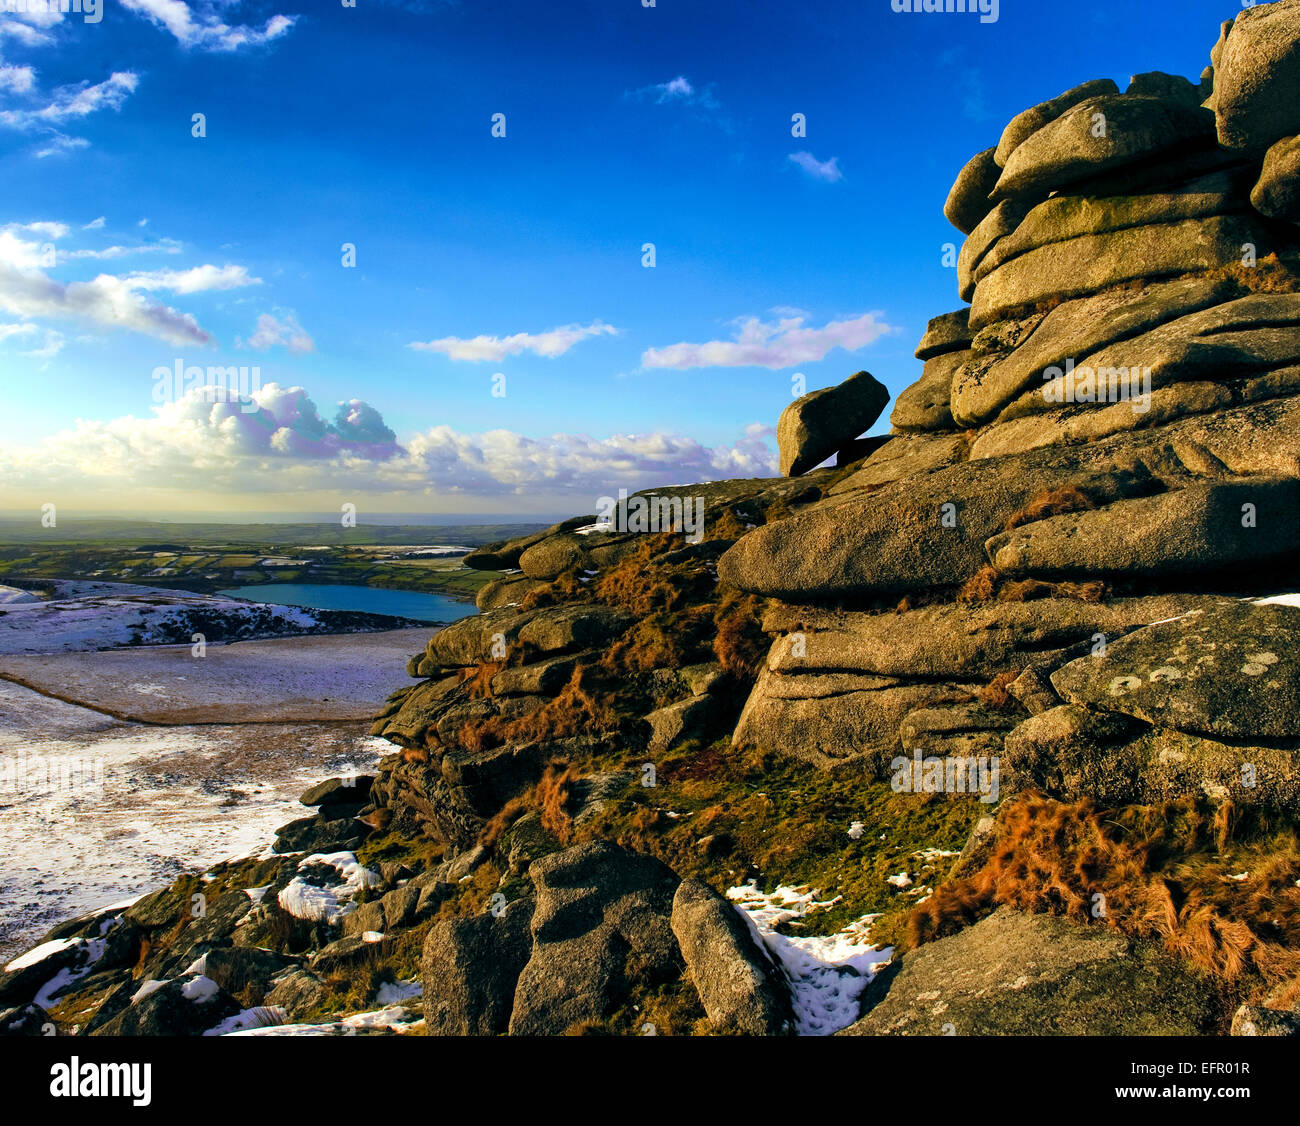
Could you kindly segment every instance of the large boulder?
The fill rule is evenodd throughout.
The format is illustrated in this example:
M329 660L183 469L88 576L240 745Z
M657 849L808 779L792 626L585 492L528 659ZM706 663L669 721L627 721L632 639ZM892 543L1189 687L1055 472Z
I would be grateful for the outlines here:
M603 646L617 637L631 624L632 616L625 611L601 605L579 605L548 608L540 611L519 629L518 641L530 650L547 654Z
M691 878L679 884L673 903L670 926L678 940L687 967L712 1025L718 1031L752 1035L779 1035L792 1030L794 1022L788 987L784 974L755 940L750 923L728 902L707 885Z
M1077 453L1048 450L1020 456L963 463L860 495L853 493L823 501L796 515L752 531L738 541L719 561L718 576L739 589L794 601L819 601L877 593L902 593L924 587L962 584L985 565L984 542L1001 530L1004 522L1043 490L1068 486L1139 491L1142 481L1131 474L1092 474ZM1098 449L1093 457L1103 464L1109 460Z
M1199 107L1156 97L1115 94L1092 98L1079 103L1020 143L1008 158L991 196L995 201L1024 194L1044 199L1052 192L1083 179L1184 148L1214 144L1215 114Z
M149 982L143 985L135 1001L93 1032L96 1036L196 1036L214 1028L241 1010L239 1003L210 979L203 976L196 976L185 979L170 980L149 991Z
M1133 402L1148 390L1191 381L1224 381L1283 369L1300 362L1300 293L1256 293L1158 325L1145 333L1079 356L1074 366L1041 373L1038 385L1027 390L1001 410L1000 421L1050 411L1059 403L1088 404L1126 402L1132 412Z
M1277 561L1300 549L1300 481L1291 478L1275 479L1257 478L1236 483L1198 483L1152 496L1120 500L1101 509L1072 512L1029 523L990 538L985 545L990 561L1001 573L1013 575L1041 574L1070 577L1117 575L1148 577L1191 575L1238 565Z
M1112 196L1081 194L1057 195L1030 209L1016 228L991 246L971 272L971 280L977 285L985 276L1012 259L1050 244L1137 227L1248 211L1253 170L1236 168L1216 171L1169 189L1152 193Z
M1095 295L1098 291L1124 283L1216 270L1241 263L1244 245L1254 246L1260 257L1271 253L1279 241L1252 212L1154 223L1052 242L1015 257L988 273L977 283L972 298L971 325L979 329L1024 307L1062 299Z
M421 971L425 1025L430 1035L486 1036L503 1034L507 1029L513 1008L517 981L533 950L529 925L535 904L531 897L511 902L498 915L490 914L437 920L429 932L424 943Z
M1232 604L1229 599L1208 595L1174 594L1115 599L1102 603L1050 596L1026 602L944 603L900 612L860 613L784 604L764 617L763 625L770 632L781 632L768 654L767 668L788 677L831 671L866 673L881 677L962 678L987 681L1002 673L1033 666L1055 668L1072 647L1091 640L1097 633L1113 639L1143 626L1194 610Z
M1054 98L1023 111L1015 117L1005 128L995 152L995 160L1000 169L1005 167L1015 150L1025 141L1080 102L1110 94L1118 94L1119 88L1111 78L1086 82L1063 93Z
M777 437L780 456L780 472L785 476L798 476L814 468L868 429L881 414L890 399L887 389L868 372L857 373L839 385L806 394L787 406L778 420Z
M901 752L900 725L911 712L948 700L967 699L982 687L976 683L934 682L904 684L896 680L859 674L782 675L765 670L754 687L733 733L733 744L795 758L827 771L847 770L872 777L886 776L889 762Z
M1137 294L1114 291L1064 302L1049 312L1036 326L1031 335L1012 350L993 349L968 361L954 377L951 405L953 416L958 425L975 426L989 421L1025 391L1041 387L1045 369L1064 365L1067 359L1088 355L1110 344L1129 339L1169 321L1216 305L1235 294L1231 284L1223 281L1192 278L1153 283Z
M1177 730L1156 728L1124 715L1066 704L1046 709L1019 724L1004 737L1001 766L1009 789L1032 787L1063 801L1091 800L1105 806L1152 805L1189 796L1231 801L1237 807L1262 807L1294 815L1300 810L1300 743L1267 746L1211 739Z
M945 217L964 234L969 234L988 213L991 207L989 195L998 181L1001 171L994 158L996 150L988 149L976 155L961 170L951 189L944 206Z
M968 351L954 351L935 356L925 361L921 378L898 395L890 421L897 431L930 431L952 429L953 421L949 405L954 374L959 371L970 355Z
M537 903L531 921L532 953L518 980L509 1028L511 1035L556 1035L602 1022L623 1003L636 983L661 984L678 979L684 967L669 921L679 878L659 861L604 842L590 842L535 860L528 871L536 889ZM636 966L635 976L629 976L629 966Z
M1225 739L1300 739L1300 608L1242 602L1196 612L1138 630L1110 644L1104 654L1085 657L1064 666L1052 675L1052 685L1064 699L1083 706L1129 715L1159 726Z
M1214 101L1219 141L1224 147L1260 152L1281 138L1300 133L1300 0L1282 0L1246 8L1239 14L1223 42L1215 69Z
M1265 155L1261 174L1251 193L1251 202L1259 212L1271 218L1300 223L1300 136L1289 136L1273 144Z
M969 308L963 308L931 319L928 323L926 331L915 349L915 357L923 361L948 352L963 350L968 347L972 336L969 326Z
M1212 1031L1219 1014L1213 984L1150 946L1134 945L1104 924L1083 925L1047 915L1027 915L1005 907L973 926L904 954L897 966L879 975L863 995L866 1015L841 1035L1112 1035L1193 1035Z

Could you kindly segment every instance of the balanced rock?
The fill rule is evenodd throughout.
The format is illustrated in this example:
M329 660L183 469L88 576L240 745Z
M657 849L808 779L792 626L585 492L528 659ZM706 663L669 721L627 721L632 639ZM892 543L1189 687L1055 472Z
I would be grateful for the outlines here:
M868 373L863 370L837 386L812 392L801 397L784 409L778 421L777 438L780 456L780 472L785 476L798 476L814 468L869 428L881 414L889 399L887 388Z

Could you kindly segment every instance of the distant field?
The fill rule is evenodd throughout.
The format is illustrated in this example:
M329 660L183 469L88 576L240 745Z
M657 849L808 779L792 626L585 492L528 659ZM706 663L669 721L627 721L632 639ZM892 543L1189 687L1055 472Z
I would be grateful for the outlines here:
M464 567L460 556L402 556L429 547L455 545L466 549L540 530L542 525L408 526L366 526L350 531L323 525L133 525L135 538L122 535L94 538L88 526L109 523L88 521L85 528L58 529L65 541L33 534L31 523L0 522L0 584L35 585L43 579L76 578L130 582L208 594L232 586L295 582L352 585L435 593L468 600L494 575ZM265 541L254 537L271 530L282 533L287 529L299 529L303 538L296 540L282 534ZM340 533L358 537L355 541L329 542ZM210 536L201 546L188 537L198 528L197 537ZM22 541L14 539L21 527ZM177 541L183 529L187 539Z
M395 545L460 544L471 547L543 530L549 523L519 523L448 525L393 525L361 524L355 528L344 528L336 523L267 523L261 524L183 523L81 518L60 518L56 528L42 529L35 513L31 519L0 518L0 544L17 545L87 544L156 545L155 550L192 551L202 545L229 547L247 546L326 545Z

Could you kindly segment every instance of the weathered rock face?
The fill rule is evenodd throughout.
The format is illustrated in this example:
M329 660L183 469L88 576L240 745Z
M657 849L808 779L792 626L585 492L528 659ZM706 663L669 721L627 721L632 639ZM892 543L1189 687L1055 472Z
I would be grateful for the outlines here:
M1078 705L1132 716L1154 725L1220 738L1300 740L1300 609L1289 606L1233 603L1154 624L1109 644L1104 655L1089 656L1064 665L1052 675L1052 685L1063 698Z
M1222 43L1215 67L1215 108L1220 143L1229 148L1261 151L1283 137L1300 133L1300 5L1294 0L1283 0L1246 8L1236 18Z
M1276 142L1266 153L1261 174L1251 193L1251 204L1262 214L1275 219L1300 222L1300 136L1290 136Z
M1283 609L1249 608L1239 597L1287 582L1300 549L1300 235L1273 221L1300 216L1294 86L1300 58L1300 1L1258 6L1224 27L1202 83L1158 72L1135 76L1124 94L1108 79L1079 86L1016 116L999 141L959 171L945 213L967 236L956 264L959 295L972 306L931 320L915 353L925 366L893 406L894 437L800 513L742 536L718 562L720 580L778 601L763 623L774 639L767 663L734 733L735 742L802 758L831 770L847 764L880 775L901 751L1004 753L1009 783L1122 803L1198 793L1296 809L1293 707L1283 670L1250 659L1270 652L1284 663ZM1019 693L987 722L972 702L994 677L1018 678ZM1232 675L1184 669L1164 650L1213 645ZM936 605L881 612L885 600L920 596ZM1245 761L1254 771L1248 794L1239 783ZM1103 583L1141 595L1116 597Z
M672 904L671 927L679 942L686 965L713 1026L720 1031L754 1035L778 1035L792 1030L793 1016L783 975L754 939L748 925L733 906L706 885L696 880L684 880L678 887Z
M881 414L889 398L888 390L868 372L859 372L838 386L808 393L787 406L778 420L777 433L782 475L798 476L812 469L852 441L869 428Z
M1213 1030L1218 1015L1211 987L1171 958L1150 950L1134 950L1123 937L1103 925L1083 926L1050 916L1020 914L1005 908L954 936L921 947L903 957L893 972L873 981L864 1000L865 1016L841 1035L1095 1035L1101 1030L1110 1035L1192 1035Z

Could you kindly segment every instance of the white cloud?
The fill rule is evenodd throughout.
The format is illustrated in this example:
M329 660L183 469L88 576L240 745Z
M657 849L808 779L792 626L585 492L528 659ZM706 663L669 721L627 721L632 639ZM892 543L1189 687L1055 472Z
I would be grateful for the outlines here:
M66 237L71 229L65 224L59 222L45 221L37 221L32 223L22 224L9 224L4 229L10 231L24 231L53 240L57 240Z
M619 330L598 320L587 326L571 325L558 327L540 334L518 333L503 337L482 335L472 338L449 337L425 342L413 342L408 345L412 349L443 354L455 361L481 362L486 361L498 362L509 356L527 352L550 358L559 357L585 338L606 335L616 335Z
M642 367L684 370L701 367L732 367L755 366L777 369L820 361L834 348L855 351L896 330L882 320L879 312L868 312L852 318L832 321L820 328L804 328L805 315L785 317L775 322L765 322L756 317L740 318L734 340L699 343L680 343L657 349L649 349L642 356Z
M121 281L130 288L148 291L163 290L184 295L210 291L223 291L246 286L261 284L261 279L250 276L245 267L229 265L219 267L211 264L207 264L186 270L161 270L129 274Z
M181 243L170 239L163 239L158 242L134 247L114 245L98 249L86 248L60 251L59 258L69 260L112 260L132 255L157 253L168 254L178 254L182 248Z
M732 131L732 124L722 112L723 107L714 95L712 86L701 88L684 75L679 75L669 80L626 92L624 98L629 101L648 102L658 105L674 105L689 108L700 118L722 128L728 132Z
M205 265L182 271L163 270L118 276L103 273L89 281L62 283L48 276L45 247L40 242L20 237L21 230L42 237L67 234L65 224L33 223L22 226L12 224L0 229L0 310L27 320L69 319L87 322L106 328L124 328L177 344L208 344L211 338L192 316L146 298L143 294L156 290L187 294L259 284L243 267Z
M452 494L487 496L573 493L575 510L589 510L599 496L656 485L773 474L776 457L765 441L771 428L754 423L733 446L706 447L694 439L674 434L614 435L598 439L585 435L559 434L535 438L502 429L471 435L438 425L399 444L376 407L357 399L340 403L331 421L322 415L303 388L269 384L251 395L257 411L245 413L238 402L225 402L219 393L197 389L146 418L130 416L105 422L84 420L33 447L0 449L0 479L9 488L127 489L156 487L163 480L171 487L213 493L286 492L329 489L418 497Z
M104 216L100 216L89 223L83 226L82 230L94 230L104 228L106 224L106 219Z
M45 329L44 334L44 342L40 348L24 351L24 355L30 357L48 361L58 354L62 350L65 340L63 334L51 329Z
M25 129L39 126L52 127L72 119L79 119L104 109L119 110L138 85L138 76L131 71L114 72L106 81L96 84L84 82L57 88L46 105L36 109L12 109L0 111L0 123L14 128Z
M13 38L25 46L42 46L49 45L54 42L53 37L39 28L26 23L18 22L25 18L22 14L5 12L5 19L0 20L0 41L7 37Z
M22 323L0 324L0 343L13 337L29 336L39 332L39 326L33 323Z
M41 159L57 156L62 156L89 146L89 141L83 138L67 136L56 132L47 140L33 150L33 154L36 158Z
M35 71L29 66L17 66L0 64L0 91L6 91L12 93L27 93L34 87Z
M276 346L286 346L292 352L300 354L314 352L315 346L314 341L301 327L293 313L279 310L279 316L264 313L258 317L255 332L247 341L247 347L257 351L267 351Z
M260 29L250 26L232 26L225 23L218 12L220 8L230 6L229 0L210 0L192 5L182 0L119 0L124 7L141 15L170 32L182 46L213 52L234 51L244 47L262 46L286 34L295 24L297 16L273 15Z
M810 152L803 151L789 154L788 160L793 163L812 178L828 182L838 182L843 178L843 174L838 164L838 158L834 157L824 162L818 161Z

